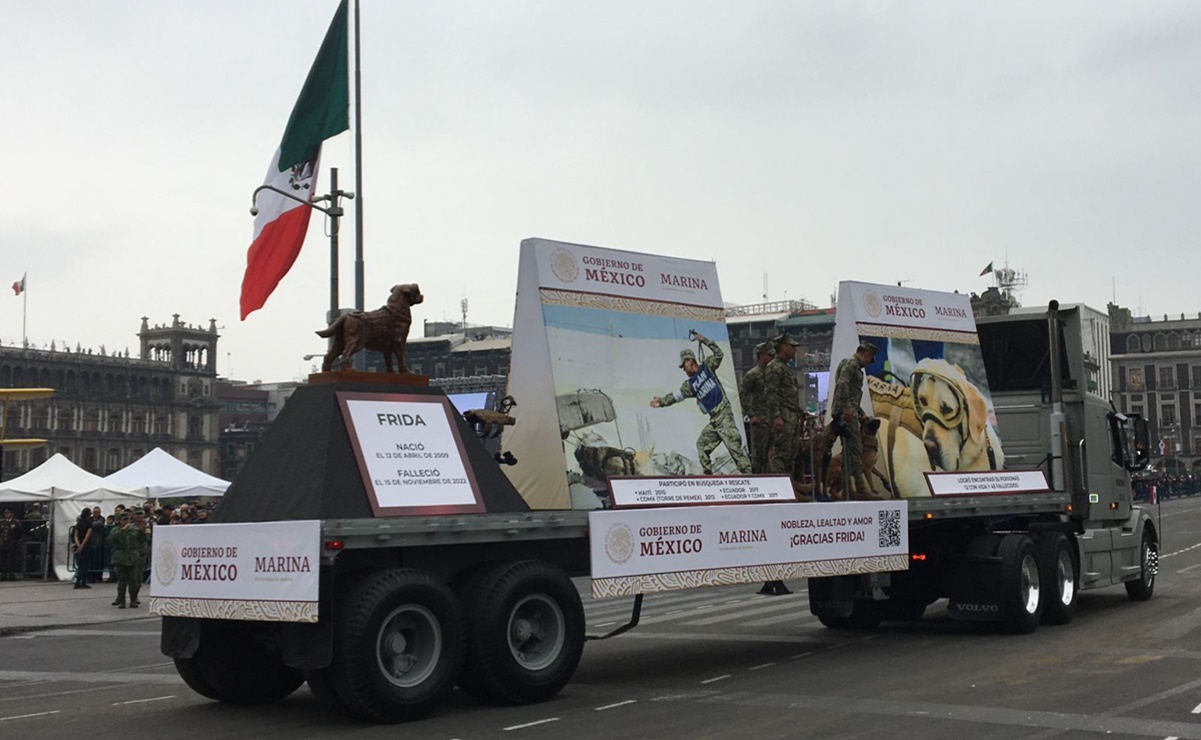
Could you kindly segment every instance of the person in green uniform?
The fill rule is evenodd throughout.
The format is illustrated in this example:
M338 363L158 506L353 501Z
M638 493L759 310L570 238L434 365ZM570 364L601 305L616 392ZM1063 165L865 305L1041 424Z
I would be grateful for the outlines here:
M873 361L877 350L876 346L866 341L859 345L854 355L841 361L835 373L835 386L830 405L833 423L842 440L842 468L845 487L853 500L880 500L884 498L872 487L870 478L864 471L862 461L862 443L861 428L868 418L862 409L863 369Z
M121 608L126 608L126 592L129 596L129 606L136 609L139 605L138 596L141 584L143 571L149 547L149 536L144 522L135 524L128 513L123 513L111 535L111 542L113 549L113 566L117 575L117 598L112 604Z
M801 415L799 385L794 371L789 364L796 356L797 341L783 333L774 339L775 357L764 369L764 387L766 403L765 417L770 427L770 450L766 472L776 475L793 475L799 440L798 434Z
M766 341L756 345L757 365L746 372L740 385L740 394L743 404L743 408L748 417L750 426L751 458L751 469L753 473L766 473L770 448L771 431L770 422L767 418L767 407L763 371L774 357L775 351L771 343Z

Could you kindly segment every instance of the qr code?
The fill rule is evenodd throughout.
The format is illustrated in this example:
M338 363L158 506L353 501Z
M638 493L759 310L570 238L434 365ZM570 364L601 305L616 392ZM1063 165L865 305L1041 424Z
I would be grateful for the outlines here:
M899 547L901 543L901 510L879 510L878 517L880 525L879 534L879 547L882 549Z

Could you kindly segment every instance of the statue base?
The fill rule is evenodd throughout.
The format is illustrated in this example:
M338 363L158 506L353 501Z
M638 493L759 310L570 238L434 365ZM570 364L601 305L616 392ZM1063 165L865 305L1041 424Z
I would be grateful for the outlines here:
M309 374L308 383L314 385L337 383L353 383L379 385L429 387L429 377L412 373L363 372L351 369L328 371Z

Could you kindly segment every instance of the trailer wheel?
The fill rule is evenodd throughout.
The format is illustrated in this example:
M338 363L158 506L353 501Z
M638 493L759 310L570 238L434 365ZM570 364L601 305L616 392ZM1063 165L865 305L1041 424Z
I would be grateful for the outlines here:
M192 658L175 658L176 669L187 685L202 696L229 704L246 705L259 705L277 702L292 694L305 681L301 671L287 666L277 652L270 651L264 643L255 639L251 633L252 628L248 623L232 624L220 622L209 622L202 625L201 642Z
M206 698L217 701L223 701L222 697L203 676L194 657L192 658L175 658L176 670L188 687L198 694Z
M304 673L305 679L310 691L320 706L325 710L332 713L343 715L347 715L348 711L346 706L338 695L334 685L334 680L330 666L317 669L306 669ZM364 575L364 571L355 570L345 573L340 573L335 581L335 601L341 598ZM331 618L329 615L321 618Z
M435 708L453 688L462 663L464 645L461 609L450 589L425 572L414 569L391 569L366 576L340 597L334 629L334 656L328 671L330 682L347 713L354 717L380 723L393 723L420 718Z
M1140 553L1141 570L1139 579L1125 582L1125 586L1129 599L1136 601L1146 601L1152 597L1155 585L1155 580L1158 570L1158 545L1151 530L1147 527L1144 531Z
M1069 623L1072 619L1076 608L1078 593L1078 562L1070 541L1064 534L1056 532L1046 534L1038 540L1036 551L1036 559L1040 567L1040 574L1043 590L1044 606L1041 621L1046 624L1060 625Z
M872 630L879 626L885 616L887 607L886 602L863 599L855 599L849 616L841 616L825 610L814 612L820 621L825 627L833 629Z
M907 596L890 598L886 605L886 614L888 619L911 622L921 620L925 613L928 605L924 599Z
M1043 608L1042 590L1038 562L1033 541L1027 535L1011 534L1001 540L999 551L1001 562L1000 583L1001 610L1005 627L1010 631L1021 634L1033 632L1039 624Z
M820 623L824 626L830 629L851 629L850 618L836 615L823 611L815 613Z
M347 708L337 693L331 671L329 667L305 670L304 675L306 683L320 706L327 711L338 714L347 714Z
M482 699L510 704L528 704L546 700L558 693L573 676L583 651L585 624L582 602L574 585L561 569L543 561L527 560L500 565L469 584L467 657L459 688Z

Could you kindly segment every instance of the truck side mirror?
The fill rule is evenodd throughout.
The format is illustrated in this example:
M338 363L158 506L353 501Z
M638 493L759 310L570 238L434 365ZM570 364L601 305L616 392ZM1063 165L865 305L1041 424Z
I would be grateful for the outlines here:
M1128 466L1130 470L1141 470L1145 469L1150 459L1150 442L1148 426L1145 418L1137 414L1127 415L1131 421L1134 441L1134 453L1132 463Z

